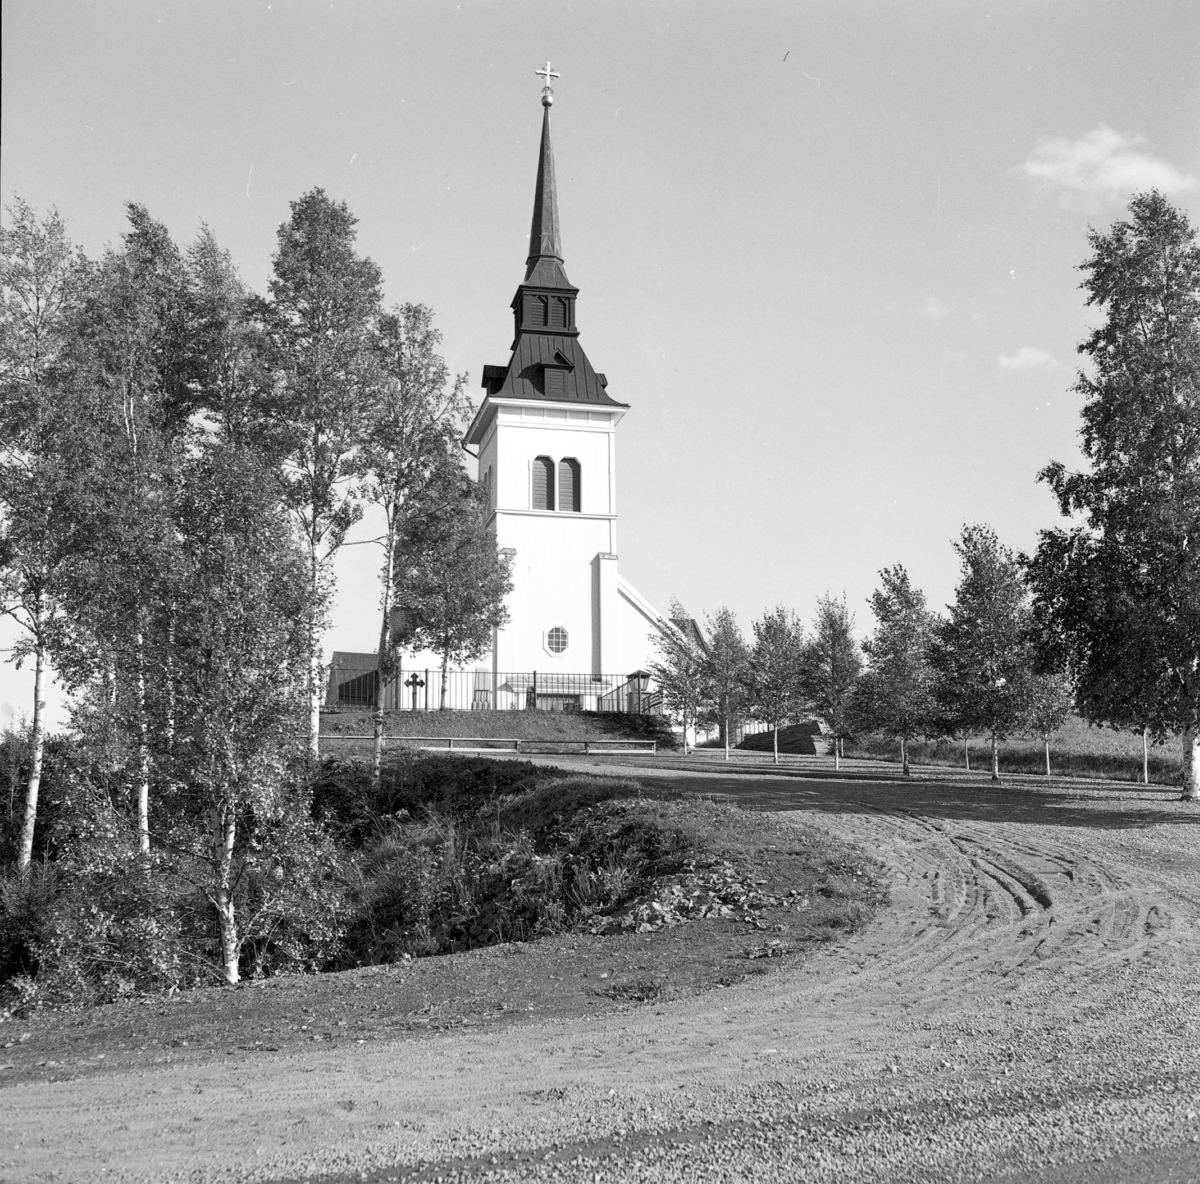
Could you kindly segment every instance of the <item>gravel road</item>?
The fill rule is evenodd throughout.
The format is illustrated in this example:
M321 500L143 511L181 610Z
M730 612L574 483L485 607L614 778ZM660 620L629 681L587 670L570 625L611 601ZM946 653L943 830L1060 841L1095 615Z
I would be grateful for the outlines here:
M565 1023L536 1022L494 1033L445 1033L429 1039L90 1077L10 1088L0 1093L0 1178L15 1180L239 1180L872 1181L1008 1180L1044 1184L1200 1181L1200 813L1171 792L1075 783L990 787L979 783L824 781L647 770L686 790L734 796L750 807L783 811L866 848L889 868L892 905L854 939L818 951L777 975L687 1000Z

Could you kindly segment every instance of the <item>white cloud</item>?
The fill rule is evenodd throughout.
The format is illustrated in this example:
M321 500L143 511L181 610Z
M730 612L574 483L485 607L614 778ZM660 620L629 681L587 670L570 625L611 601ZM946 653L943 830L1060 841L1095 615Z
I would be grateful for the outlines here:
M1050 353L1037 347L1026 346L1018 349L1013 354L1000 356L998 360L1001 369L1013 371L1022 371L1057 368L1060 364Z
M915 312L918 317L933 321L943 319L949 316L951 311L948 305L938 297L930 296Z
M1197 179L1179 171L1172 164L1140 149L1147 142L1144 136L1127 136L1103 124L1074 140L1063 138L1045 138L1039 141L1032 154L1023 164L1024 175L1058 190L1060 204L1068 207L1093 204L1103 200L1120 201L1135 191L1156 188L1169 195L1194 187Z

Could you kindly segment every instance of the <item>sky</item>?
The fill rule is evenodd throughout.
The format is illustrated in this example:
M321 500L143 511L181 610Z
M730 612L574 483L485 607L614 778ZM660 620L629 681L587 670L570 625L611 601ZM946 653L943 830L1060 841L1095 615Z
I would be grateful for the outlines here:
M660 608L675 596L698 618L727 604L744 625L778 603L810 620L819 594L845 595L863 634L873 625L866 603L882 567L903 563L937 609L952 600L958 571L952 542L965 522L988 522L1012 549L1030 549L1059 516L1037 472L1053 458L1077 468L1080 397L1071 391L1078 345L1096 319L1079 288L1088 227L1108 228L1136 190L1156 186L1200 226L1200 6L1189 0L770 2L542 0L382 3L4 0L0 192L61 213L74 240L91 256L121 237L127 200L142 203L185 244L207 223L254 289L265 291L278 227L299 195L319 185L358 216L359 247L382 267L388 303L421 302L433 308L451 370L467 373L477 400L482 365L507 361L512 329L509 302L524 272L540 129L540 66L557 69L553 129L566 272L577 286L581 342L615 398L632 406L618 430L618 547L622 574ZM376 635L378 549L358 544L342 552L329 649L372 650ZM30 710L30 678L0 665L0 724Z

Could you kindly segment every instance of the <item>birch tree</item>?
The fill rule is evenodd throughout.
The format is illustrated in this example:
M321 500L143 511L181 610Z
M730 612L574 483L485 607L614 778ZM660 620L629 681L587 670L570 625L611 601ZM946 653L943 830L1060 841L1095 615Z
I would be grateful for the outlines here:
M448 456L426 486L420 501L409 506L398 535L396 607L402 612L414 647L430 648L441 657L439 709L446 709L449 665L479 660L491 649L495 629L503 627L509 617L503 601L512 589L509 558L498 555L494 534L486 527L486 490L468 477L456 457Z
M164 655L175 577L173 512L191 418L197 408L190 337L189 303L184 259L164 226L133 202L127 206L130 227L118 248L110 248L87 274L72 332L71 382L80 404L76 413L88 427L91 452L82 479L89 497L78 509L88 548L72 566L68 603L69 623L58 658L65 682L73 689L104 683L108 718L121 734L130 754L129 778L142 851L150 849L150 783L159 771L156 751L162 736L162 711L170 696L161 695L160 674L170 666Z
M999 741L1022 730L1027 717L1033 684L1032 620L1026 587L1018 560L986 525L967 525L954 545L960 559L960 579L947 618L938 624L930 657L937 675L936 694L945 715L964 729L987 734L991 752L991 780L999 781Z
M724 606L710 617L706 617L706 632L708 636L707 681L710 696L708 711L717 720L724 746L726 760L730 760L731 730L747 705L750 650L733 612Z
M1107 233L1089 230L1090 257L1081 265L1087 301L1104 319L1079 347L1089 365L1078 372L1073 390L1083 397L1081 446L1090 468L1073 473L1054 461L1040 475L1054 493L1064 516L1082 519L1077 526L1043 531L1029 569L1038 624L1058 647L1075 682L1078 706L1087 720L1117 726L1139 724L1160 741L1175 731L1182 736L1183 799L1200 802L1200 248L1187 217L1155 190L1132 198L1128 219L1115 223Z
M343 202L335 202L319 187L291 203L291 217L279 229L268 301L259 309L278 386L266 406L273 440L281 458L280 474L284 495L307 555L309 664L308 687L309 752L319 754L320 711L324 689L322 639L333 591L332 563L350 528L363 514L357 483L364 473L363 451L379 380L375 333L380 313L381 270L370 260L355 253L356 221Z
M773 762L779 764L778 735L780 724L794 718L806 705L805 670L805 642L803 628L795 613L780 605L752 623L753 642L747 657L747 689L752 712L760 719L770 725L773 735Z
M860 650L854 639L854 616L849 610L844 596L839 600L825 594L819 597L812 635L805 652L805 685L816 715L829 729L833 736L835 767L840 768L843 741L850 733L850 716L853 693L863 670Z
M185 494L179 511L180 561L187 576L176 641L179 657L177 762L187 773L178 783L176 809L163 839L207 871L199 884L213 907L220 934L220 967L226 982L237 983L244 932L235 906L241 882L253 867L262 831L286 812L307 809L290 791L299 724L304 714L308 661L306 561L276 500L267 471L255 455L218 442L187 466Z
M374 716L373 778L378 784L382 759L384 723L384 689L395 674L398 637L394 636L395 574L402 518L409 505L423 496L433 476L446 464L471 406L465 392L466 375L460 375L450 382L446 363L437 351L442 335L433 327L431 310L420 304L404 304L381 319L378 338L380 380L361 456L365 476L360 487L363 498L383 511L384 526L380 589L381 620L377 657L377 691Z
M45 743L45 692L52 636L61 619L61 576L79 543L75 510L79 494L78 434L68 390L60 379L77 270L75 256L60 218L53 212L40 223L31 207L18 199L10 210L11 227L0 227L0 610L18 623L26 634L17 648L18 659L31 653L35 665L30 744L30 768L25 787L25 805L17 856L18 872L26 872L32 855Z
M689 727L694 735L703 706L709 695L707 642L698 627L679 601L673 598L670 604L670 622L660 622L651 639L659 656L649 667L649 672L660 687L667 716L678 721L683 730L684 756L689 752Z
M850 711L856 726L899 740L903 775L912 775L908 759L908 742L927 731L935 712L935 673L929 661L936 619L927 609L924 593L914 587L903 565L880 571L881 585L868 600L876 621L875 632L861 644L869 666L857 685Z

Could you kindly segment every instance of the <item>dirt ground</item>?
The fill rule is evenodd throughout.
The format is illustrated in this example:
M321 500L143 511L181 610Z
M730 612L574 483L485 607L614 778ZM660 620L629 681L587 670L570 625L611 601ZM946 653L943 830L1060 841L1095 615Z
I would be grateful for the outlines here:
M658 762L640 774L765 811L764 878L786 882L790 823L819 827L866 850L883 865L892 901L860 932L842 943L802 943L786 958L746 956L786 934L715 920L651 935L548 941L533 947L502 947L395 968L211 993L0 1027L0 1175L3 1180L798 1180L1200 1181L1200 810L1177 801L1177 791L1047 781L992 787L977 780L898 782L726 773Z

